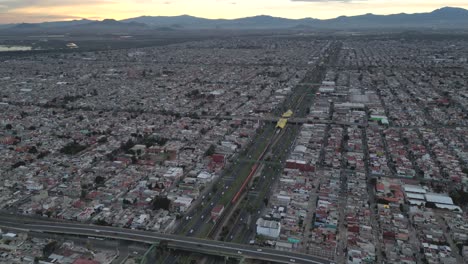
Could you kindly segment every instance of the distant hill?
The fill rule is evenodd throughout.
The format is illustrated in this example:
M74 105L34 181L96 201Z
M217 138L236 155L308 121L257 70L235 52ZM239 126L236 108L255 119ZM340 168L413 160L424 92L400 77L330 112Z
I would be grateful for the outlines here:
M95 20L82 19L80 20L64 21L52 22L48 22L40 23L40 26L43 28L49 28L60 27L73 26L86 24L94 21Z
M111 19L106 19L102 21L80 20L57 22L50 22L35 24L0 25L0 32L33 32L38 31L52 33L81 32L117 33L153 30L163 30L168 31L186 29L301 29L373 29L388 28L411 29L468 29L468 10L460 8L446 7L428 13L381 15L368 14L348 17L342 16L332 19L322 20L310 18L298 19L289 19L262 15L258 16L235 19L208 19L195 17L187 15L177 16L143 16L119 21Z
M211 28L230 29L261 29L284 28L294 27L301 23L301 21L314 21L314 19L288 19L263 15L243 18L235 19L208 19L195 17L186 15L167 17L159 16L145 16L121 20L124 22L137 22L146 24L152 26L181 28L192 29L207 29Z
M441 28L468 28L468 10L460 8L445 7L429 13L381 15L368 14L348 17L343 16L332 19L322 20L310 18L298 19L288 19L263 15L230 20L222 19L208 19L193 17L188 15L169 17L163 17L159 16L155 17L147 16L133 18L122 20L125 22L138 22L153 26L172 26L176 25L183 28L250 28L254 29L259 28L328 28L335 28L339 29L344 28L348 28L363 29L400 27L407 28L432 28L436 27Z
M134 21L125 22L119 21L112 19L104 19L106 20L99 21L95 21L78 25L81 27L146 27L147 25L143 23L139 23Z
M21 23L21 24L14 25L12 28L21 30L22 29L34 29L42 27L40 25L40 24L25 23Z
M327 28L388 28L392 27L405 28L468 28L468 9L445 7L429 13L405 14L405 13L389 15L380 15L368 14L350 17L342 16L334 19L324 20L320 21L316 26Z
M149 26L143 23L131 22L124 22L111 19L107 19L100 21L88 20L84 19L82 20L65 21L55 22L49 22L34 24L26 24L26 23L11 25L8 27L0 27L0 32L29 33L35 32L46 33L78 33L97 32L109 34L110 33L124 33L133 31L146 30Z

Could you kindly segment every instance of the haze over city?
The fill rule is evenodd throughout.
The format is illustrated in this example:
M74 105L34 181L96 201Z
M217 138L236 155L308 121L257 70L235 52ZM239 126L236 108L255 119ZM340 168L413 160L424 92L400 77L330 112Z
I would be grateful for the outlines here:
M65 20L84 19L100 20L105 19L123 19L145 15L150 16L175 16L184 14L206 18L237 18L261 15L268 15L287 18L302 18L309 17L321 19L328 19L344 15L351 16L369 13L380 14L415 13L428 12L446 6L468 8L467 0L414 0L410 1L400 0L195 0L74 0L0 0L0 23L26 23Z

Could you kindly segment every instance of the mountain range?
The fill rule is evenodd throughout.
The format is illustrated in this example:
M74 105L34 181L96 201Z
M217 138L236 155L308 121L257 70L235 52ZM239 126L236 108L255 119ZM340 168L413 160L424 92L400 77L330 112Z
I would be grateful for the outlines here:
M258 16L235 19L207 19L185 15L169 17L165 16L144 16L120 20L107 19L100 21L83 19L70 21L48 22L33 24L26 23L18 24L0 25L0 32L29 32L56 33L83 32L91 30L105 33L134 32L158 29L170 30L191 29L306 29L388 29L392 28L413 29L428 28L433 29L468 29L468 10L461 8L445 7L428 13L380 15L368 14L356 16L342 16L332 19L321 20L312 18L294 19L289 19L262 15Z

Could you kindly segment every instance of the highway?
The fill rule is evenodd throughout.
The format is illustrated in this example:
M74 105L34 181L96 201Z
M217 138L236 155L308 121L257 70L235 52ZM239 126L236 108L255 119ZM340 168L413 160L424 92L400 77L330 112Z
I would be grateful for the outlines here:
M113 227L108 227L74 223L47 219L37 219L16 215L12 215L0 213L0 227L6 229L27 232L33 231L38 232L75 235L93 237L97 237L120 240L139 242L149 244L154 244L162 241L166 241L169 248L178 249L208 254L238 258L244 258L276 262L279 263L300 263L323 264L332 264L331 261L308 255L287 252L232 243L209 240L197 238L149 232L148 231L132 230Z
M364 125L361 123L356 123L344 121L330 120L327 119L325 120L303 117L293 117L288 119L288 123L299 124L307 123L310 124L331 124L351 126L355 126ZM272 116L264 116L260 117L252 116L234 116L201 116L198 118L203 119L228 120L241 120L258 121L262 121L276 123L280 117Z
M229 195L228 193L233 186L237 178L243 173L242 169L246 163L236 160L232 165L232 170L229 171L223 174L217 182L219 183L216 191L209 192L203 200L204 205L198 210L194 210L184 217L179 226L181 227L185 227L189 226L189 228L178 228L183 231L178 234L184 234L187 236L204 236L207 234L203 234L203 229L205 224L212 223L210 220L211 216L211 211L217 204L223 203L223 199ZM241 156L253 158L258 150L262 148L262 144L270 140L270 136L274 134L273 126L272 125L264 127L263 133L254 139L246 154ZM194 221L189 218L195 217ZM229 196L227 200L232 200ZM188 215L189 219L186 218Z
M272 169L272 165L275 165L282 171L286 158L294 145L294 141L299 131L299 126L290 126L290 123L300 124L308 122L307 115L307 111L311 104L315 91L305 83L308 80L316 89L321 82L325 74L325 68L316 69L309 71L308 76L298 85L293 94L288 100L284 102L282 109L291 109L293 113L293 117L288 118L288 124L278 135L268 151L268 155L272 161L270 165L266 163L262 173L251 189L247 191L250 206L253 206L253 213L249 213L246 207L240 208L240 214L234 221L230 221L227 226L231 227L228 236L224 239L227 241L236 241L246 243L255 237L256 221L264 210L266 206L263 201L264 198L270 198L271 186L277 181L277 177L281 172ZM321 122L320 120L313 120ZM327 120L326 123L331 122ZM275 146L279 142L279 144Z

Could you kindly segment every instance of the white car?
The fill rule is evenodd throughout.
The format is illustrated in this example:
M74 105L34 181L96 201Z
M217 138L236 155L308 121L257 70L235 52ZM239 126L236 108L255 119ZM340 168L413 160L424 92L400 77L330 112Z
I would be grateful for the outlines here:
M242 254L242 252L240 251L236 252L239 254Z
M290 262L295 262L295 259L290 259Z
M262 249L257 249L258 252L262 252Z

